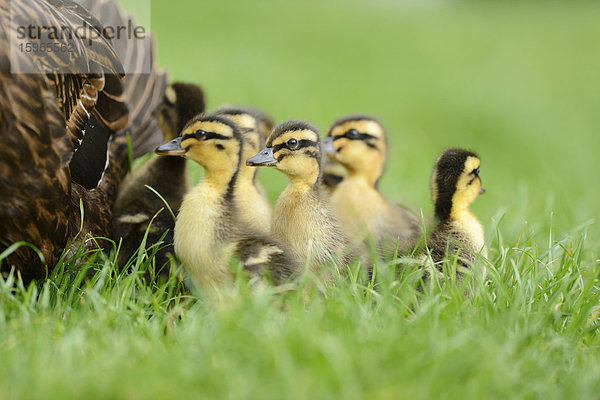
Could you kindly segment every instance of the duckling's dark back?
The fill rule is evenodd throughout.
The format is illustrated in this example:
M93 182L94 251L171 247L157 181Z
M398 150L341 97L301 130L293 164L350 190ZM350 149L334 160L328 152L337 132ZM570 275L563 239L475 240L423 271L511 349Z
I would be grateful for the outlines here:
M160 276L167 277L170 269L170 256L174 258L173 242L174 238L173 233L175 222L168 208L176 214L189 187L187 180L186 159L179 157L165 157L153 156L124 182L115 205L113 221L113 239L123 240L117 261L123 267L139 248L147 230L146 248L162 242L161 246L155 251L155 266L161 270ZM197 85L177 82L168 86L161 104L157 108L155 114L162 129L165 140L174 139L192 117L203 112L205 107L204 93ZM163 197L167 204L154 192L155 191Z

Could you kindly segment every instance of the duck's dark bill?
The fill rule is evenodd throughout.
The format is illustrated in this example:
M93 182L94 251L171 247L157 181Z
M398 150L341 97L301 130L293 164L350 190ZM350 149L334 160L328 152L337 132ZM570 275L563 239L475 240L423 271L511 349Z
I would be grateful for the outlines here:
M181 156L185 155L186 151L181 145L181 140L182 142L181 136L177 138L172 140L156 148L155 153L159 155L177 156Z
M251 166L268 166L275 165L277 162L273 154L273 147L269 148L265 148L256 155L252 157L246 161L246 165Z

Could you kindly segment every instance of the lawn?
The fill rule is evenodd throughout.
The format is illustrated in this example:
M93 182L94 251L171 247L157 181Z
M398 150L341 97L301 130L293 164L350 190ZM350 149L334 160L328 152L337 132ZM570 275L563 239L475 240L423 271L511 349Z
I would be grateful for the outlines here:
M306 279L296 292L251 294L242 278L231 301L217 308L184 291L176 273L165 284L148 286L139 277L150 262L139 262L133 275L118 274L114 268L114 254L94 254L86 264L76 264L81 255L63 260L50 278L27 287L2 278L0 282L0 398L345 398L597 398L600 391L600 222L596 220L600 212L600 111L600 5L593 2L357 1L327 1L279 2L274 0L204 2L152 1L152 28L157 37L159 64L169 69L172 80L197 82L205 88L210 110L224 103L249 104L265 109L278 121L296 117L314 122L324 133L334 118L357 111L378 116L389 130L391 146L382 191L432 221L429 181L433 161L444 148L455 145L476 151L482 158L481 176L487 192L472 207L485 226L489 256L487 280L443 281L416 291L415 275L407 271L397 282L384 276L375 292L348 277L323 293ZM260 178L274 200L287 182L277 171L260 169ZM195 182L202 175L199 167L190 165ZM139 1L128 1L129 7L139 7ZM78 271L61 275L63 268Z

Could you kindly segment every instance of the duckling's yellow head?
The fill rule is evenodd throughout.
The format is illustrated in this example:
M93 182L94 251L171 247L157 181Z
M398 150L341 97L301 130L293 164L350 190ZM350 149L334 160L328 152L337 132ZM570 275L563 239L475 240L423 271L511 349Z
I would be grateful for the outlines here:
M283 172L292 180L300 180L312 186L317 182L320 174L321 146L319 134L316 128L304 121L292 120L281 123L275 127L266 142L266 147L253 157L245 162L250 166L271 166Z
M212 115L198 115L188 122L181 132L181 136L157 148L156 153L160 155L173 156L181 156L195 161L204 167L207 171L237 170L240 159L241 148L241 137L236 124L224 117Z
M375 118L364 115L350 115L341 118L334 122L323 142L323 148L327 156L343 165L350 174L363 176L375 185L382 174L386 158L387 144L387 137L383 127Z
M485 192L483 188L480 176L480 158L474 153L467 150L453 148L444 151L435 164L431 182L432 196L435 207L436 217L441 220L446 220L455 212L467 209L477 196Z
M153 111L155 116L166 140L170 140L176 138L184 127L186 123L196 115L204 112L205 106L204 94L200 87L194 84L180 83L174 83L167 86L165 90L165 94L162 103Z
M274 126L274 122L272 118L265 112L257 108L249 106L224 106L220 108L214 112L220 114L225 114L229 116L244 114L248 115L253 117L257 124L258 132L262 135L264 140L266 140Z
M269 118L262 111L246 106L224 106L212 112L215 115L221 115L235 122L238 126L244 142L244 149L242 157L244 159L249 158L258 152L263 147L266 136L261 130L261 123L258 115L266 116L263 118Z

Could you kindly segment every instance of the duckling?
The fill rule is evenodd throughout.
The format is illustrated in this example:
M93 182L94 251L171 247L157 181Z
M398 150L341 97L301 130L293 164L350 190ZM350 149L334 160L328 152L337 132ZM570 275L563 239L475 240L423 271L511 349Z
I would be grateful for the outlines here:
M160 155L185 157L191 159L201 165L205 171L204 178L185 195L176 222L174 234L174 242L176 255L190 274L194 283L206 292L209 297L219 293L220 289L230 287L233 282L233 274L230 265L231 256L236 255L251 275L262 275L263 266L268 265L275 282L282 282L291 277L296 269L295 263L284 247L271 238L262 235L243 223L236 205L235 197L238 196L236 181L243 152L243 139L236 124L224 117L215 115L204 116L200 115L190 120L182 131L182 136L157 148L156 153Z
M329 157L345 167L347 175L333 190L330 200L346 232L350 232L352 237L362 242L369 237L374 239L382 256L392 258L396 252L403 252L414 248L422 234L418 220L412 213L388 200L378 189L378 183L382 175L386 159L387 139L385 129L375 118L364 115L349 115L336 120L328 131L328 137L324 139L324 150Z
M349 241L341 228L337 219L321 191L320 179L321 171L321 152L320 139L317 129L303 121L291 120L280 124L275 127L266 142L266 147L253 157L246 161L247 165L273 167L287 175L290 182L280 195L275 205L271 231L274 236L281 239L291 250L294 257L315 271L323 264L336 260L339 267L350 263Z
M55 44L79 49L65 57L59 52L28 53L12 52L10 46L0 46L0 177L0 227L0 254L15 243L23 241L37 246L39 253L23 245L2 261L2 271L10 271L13 266L25 281L44 277L57 262L65 249L77 248L85 239L86 246L104 246L103 242L87 240L88 234L99 237L110 237L111 210L118 186L127 166L127 144L122 131L135 116L128 108L136 109L139 102L146 102L146 97L140 95L135 83L127 94L123 90L127 80L122 73L134 63L149 61L153 67L151 38L146 41L129 41L129 52L136 55L122 63L109 40L102 35L102 24L84 8L72 1L15 0L0 2L0 41L7 44L12 39L11 22L26 20L35 26L62 26L76 31L84 23L89 29L73 38L55 38ZM161 82L154 67L143 87L151 90ZM28 74L18 74L13 71L24 71Z
M461 265L468 268L472 266L478 255L487 256L487 251L484 241L484 231L482 225L478 219L469 209L472 202L481 194L485 193L480 176L480 158L473 152L461 149L452 148L443 152L435 164L431 180L431 189L437 224L427 243L433 262L438 263L446 256L458 256L458 260Z
M253 229L266 235L270 233L270 225L264 221L271 221L271 206L264 190L256 180L257 169L243 164L240 166L236 182L236 192L240 194L236 199L236 204L242 217ZM256 154L264 146L264 139L260 132L259 124L261 120L271 121L265 113L246 107L233 107L229 106L220 108L212 113L216 115L221 115L231 120L237 124L240 129L244 143L243 148L242 160L246 160ZM267 125L263 122L263 130ZM262 118L257 116L262 114Z
M125 180L120 189L113 212L113 239L123 239L117 260L119 265L125 265L138 249L148 228L150 221L154 218L146 240L147 246L154 245L162 240L163 244L155 253L155 265L161 269L162 277L168 277L168 269L169 254L173 254L173 233L175 222L161 198L145 186L151 187L163 197L172 211L177 212L188 188L185 158L154 156ZM185 83L174 83L167 86L163 100L154 113L166 142L175 139L190 119L204 111L205 106L204 93L197 85Z

